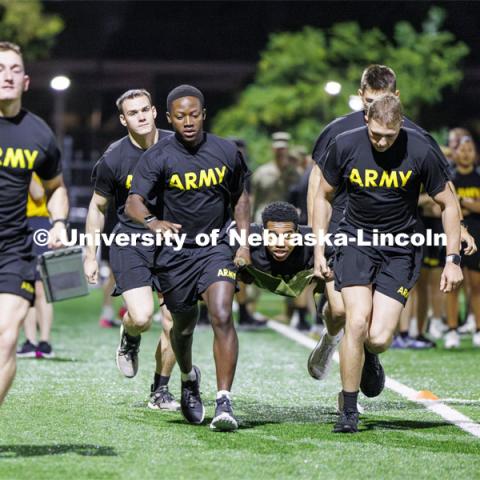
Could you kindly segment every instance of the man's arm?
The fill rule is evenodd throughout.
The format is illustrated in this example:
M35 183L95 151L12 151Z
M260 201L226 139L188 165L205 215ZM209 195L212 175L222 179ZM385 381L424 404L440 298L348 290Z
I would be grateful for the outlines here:
M234 219L236 223L236 227L238 232L244 231L247 239L248 238L250 227L250 202L248 193L244 190L236 202L233 206L234 210ZM251 264L249 245L241 246L237 250L234 262L236 265L242 267Z
M84 262L84 272L88 282L92 284L97 283L98 277L98 264L96 258L97 245L96 245L94 240L96 232L103 232L105 221L105 215L108 207L109 199L95 192L94 193L90 202L86 222L85 232L93 240L87 244Z
M49 243L49 248L58 248L62 246L62 236L66 237L66 225L68 217L69 204L67 191L63 181L63 176L60 174L49 180L41 180L47 199L47 207L53 226L49 233L50 238Z
M175 233L179 233L182 225L162 220L155 217L145 205L145 200L140 194L129 194L125 207L125 213L135 222L143 225L153 232L163 234L172 232Z
M315 197L317 193L321 179L321 172L320 167L316 164L314 164L309 177L307 196L307 205L308 223L309 227L313 225L313 213Z
M457 200L447 183L444 189L433 197L434 201L439 205L442 210L442 222L444 231L447 237L447 244L446 249L447 255L459 255L460 251L460 218L457 206ZM461 283L463 279L462 271L459 265L447 261L442 273L440 285L440 290L445 293L450 292L458 287Z
M327 232L331 218L332 208L330 201L330 199L336 189L328 183L323 176L320 180L316 194L314 199L312 229L317 238L314 250L314 276L324 279L328 279L331 278L332 273L326 262L324 250L325 250L325 245L319 243L319 234Z
M41 204L43 200L45 195L45 191L41 184L37 181L33 178L33 175L29 185L29 194L31 198L36 205L40 205Z

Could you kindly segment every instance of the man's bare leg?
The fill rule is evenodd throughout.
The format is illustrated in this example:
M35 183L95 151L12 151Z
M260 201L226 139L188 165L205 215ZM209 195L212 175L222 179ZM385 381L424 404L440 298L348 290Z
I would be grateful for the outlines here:
M21 326L28 312L30 304L26 299L12 294L0 293L0 304L2 307L0 310L0 405L2 404L10 388L16 373L16 346Z
M123 319L123 323L120 334L121 338L116 357L118 369L127 377L131 378L135 376L138 370L138 352L142 333L150 328L154 310L154 304L152 294L151 286L145 286L126 291L122 294L127 310Z

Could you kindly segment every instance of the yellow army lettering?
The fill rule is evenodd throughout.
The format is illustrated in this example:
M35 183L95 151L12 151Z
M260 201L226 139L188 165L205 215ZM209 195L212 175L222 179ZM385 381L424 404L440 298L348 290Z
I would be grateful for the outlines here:
M409 292L410 291L406 288L401 286L397 291L397 293L398 293L404 297L404 298L408 298Z
M464 198L480 198L480 188L476 187L460 187L456 189L457 193L458 196Z
M21 288L29 292L30 293L34 293L34 288L32 284L28 282L24 281L23 281L21 285Z
M350 182L358 184L361 187L376 187L397 188L405 186L412 174L412 170L408 170L407 172L393 170L389 172L387 171L383 171L380 176L379 172L373 169L365 169L363 179L358 169L354 168L350 173L349 178Z
M222 277L227 277L232 279L236 279L236 273L226 268L224 268L218 270L217 276Z
M7 167L24 169L33 170L35 161L40 151L36 150L30 151L29 149L25 149L9 147L4 151L0 146L0 166Z
M179 174L173 174L169 182L169 187L183 190L198 189L204 187L210 187L222 183L226 172L226 165L221 168L216 167L205 170L200 170L199 174L192 172L188 172L184 174L184 179L183 183Z
M125 186L128 191L131 187L132 179L133 179L133 175L128 175L126 179Z

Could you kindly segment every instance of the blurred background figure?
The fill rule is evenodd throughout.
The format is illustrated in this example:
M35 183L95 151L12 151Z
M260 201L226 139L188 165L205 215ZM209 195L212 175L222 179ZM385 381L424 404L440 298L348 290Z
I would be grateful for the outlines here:
M471 235L473 235L477 243L480 241L480 173L476 164L477 156L476 148L471 135L462 136L453 150L453 157L455 165L454 183L463 213L465 223ZM475 255L462 257L462 265L464 273L466 297L475 321L475 328L472 341L474 347L480 347L480 255L478 251ZM457 330L459 314L459 291L447 294L447 319L449 329L445 336L445 346L448 349L460 347L460 338ZM464 129L454 129L459 130L465 133Z
M25 342L21 345L17 351L17 356L22 357L52 358L55 355L50 342L50 336L53 319L53 307L51 303L47 303L43 284L40 278L40 274L37 268L35 279L35 299L34 306L30 308L24 324ZM40 180L37 175L33 173L29 188L26 214L29 228L33 231L43 229L49 231L51 227L47 206L46 196ZM47 246L39 246L34 241L33 248L33 252L37 257L50 250ZM37 332L39 336L39 340L37 344Z

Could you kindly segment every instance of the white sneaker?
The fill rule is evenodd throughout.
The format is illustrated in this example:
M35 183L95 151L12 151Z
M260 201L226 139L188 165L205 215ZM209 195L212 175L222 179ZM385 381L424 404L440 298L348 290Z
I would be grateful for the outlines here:
M473 345L475 347L480 347L480 331L478 331L473 335L472 339Z
M446 349L459 348L460 344L460 338L456 330L451 330L446 333L444 338L445 342L444 346L445 346Z
M442 320L438 318L432 318L430 321L429 329L428 331L430 335L433 339L437 340L442 338L444 334L446 329L444 324Z
M467 317L466 321L462 326L458 328L458 333L461 334L474 334L476 331L476 323L474 315L471 312Z
M307 364L308 371L311 377L317 380L323 380L327 375L329 371L334 353L339 342L343 335L343 330L334 337L331 337L325 329L319 341L309 356Z

